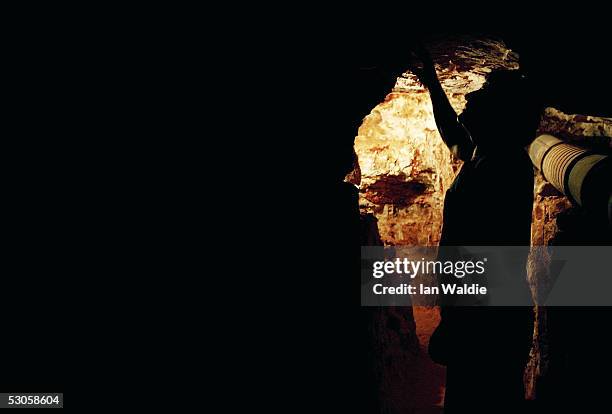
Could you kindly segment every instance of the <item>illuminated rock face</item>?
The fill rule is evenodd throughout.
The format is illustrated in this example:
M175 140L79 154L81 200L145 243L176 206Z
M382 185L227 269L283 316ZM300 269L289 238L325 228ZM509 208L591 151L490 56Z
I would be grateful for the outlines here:
M412 74L407 73L397 80L396 86L383 102L374 108L364 120L355 139L355 149L359 165L346 180L360 186L360 210L376 217L380 240L386 245L438 245L441 233L444 196L461 166L461 162L453 157L437 132L429 95ZM381 391L386 412L429 412L434 407L442 407L444 395L445 370L429 359L426 352L429 338L439 322L439 312L437 308L415 306L412 312L403 310L411 322L413 313L416 323L406 324L396 332L387 332L374 322L377 334L376 360L387 362L380 370ZM518 56L497 40L454 39L452 44L442 42L428 46L434 60L439 77L454 109L460 114L466 106L465 95L481 88L490 72L497 69L518 69ZM413 338L415 328L419 343L399 346L390 337ZM389 319L399 310L389 309Z
M405 73L397 82L393 92L364 119L354 143L360 170L360 206L362 211L372 213L377 217L381 238L386 245L437 245L440 239L444 195L460 168L461 162L453 157L443 142L437 130L428 93L411 73ZM498 40L453 39L453 44L442 42L429 46L442 85L457 113L461 113L466 105L465 95L482 87L489 72L500 69L511 70L518 68L518 56Z

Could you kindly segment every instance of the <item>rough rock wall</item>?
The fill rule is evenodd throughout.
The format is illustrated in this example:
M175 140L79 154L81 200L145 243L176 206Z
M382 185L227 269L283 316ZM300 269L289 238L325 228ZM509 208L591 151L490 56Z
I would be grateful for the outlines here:
M376 215L382 240L387 245L424 245L435 246L439 243L442 221L442 209L445 192L452 182L461 165L460 161L453 158L437 131L428 93L412 73L405 73L398 81L392 93L365 118L355 141L355 147L360 169L360 206L363 211ZM455 110L461 114L466 104L465 94L481 89L490 71L501 69L511 70L518 68L518 55L507 48L501 41L489 39L477 39L466 37L428 45L435 63L441 83Z
M569 143L597 150L606 150L612 148L612 119L596 117L586 115L566 114L554 108L547 108L544 113L538 131L538 135L546 133L553 135ZM548 183L540 172L535 169L534 200L531 234L531 244L535 246L543 246L550 245L560 231L557 221L558 216L572 208L570 200ZM536 308L536 316L533 345L530 359L525 374L526 396L530 399L537 399L537 380L547 375L549 360L548 352L549 344L549 330L547 322L547 312L545 308ZM550 262L550 257L531 255L528 266L528 275L533 294L537 296L539 289L547 289L549 278L548 266Z
M415 399L417 376L413 375L417 368L419 349L414 316L411 307L366 307L361 310L363 325L366 329L364 340L366 348L366 372L371 373L370 386L377 406L373 412L396 413L415 413ZM361 221L362 234L361 239L361 246L382 246L376 218L371 214L361 214Z

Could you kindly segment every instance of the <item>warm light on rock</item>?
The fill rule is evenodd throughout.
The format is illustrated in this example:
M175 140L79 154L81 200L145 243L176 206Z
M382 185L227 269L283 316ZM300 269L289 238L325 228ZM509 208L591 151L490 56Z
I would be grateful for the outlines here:
M443 142L437 130L428 93L412 73L405 73L397 82L393 92L364 119L355 142L360 171L360 203L362 211L372 213L376 216L382 241L389 245L437 245L440 239L444 194L451 184L462 163L454 158ZM430 48L442 84L456 112L461 114L466 104L465 94L481 89L489 72L499 69L513 70L518 68L518 55L506 48L502 41L465 38L460 43L455 40L452 44L440 43Z

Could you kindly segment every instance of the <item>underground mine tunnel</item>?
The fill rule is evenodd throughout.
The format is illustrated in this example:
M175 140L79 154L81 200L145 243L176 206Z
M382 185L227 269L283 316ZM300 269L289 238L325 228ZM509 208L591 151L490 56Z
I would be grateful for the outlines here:
M532 145L526 148L534 165L534 199L531 230L531 245L609 243L610 218L610 160L612 121L607 95L597 82L607 82L605 71L593 69L601 51L601 39L545 36L526 39L519 36L495 33L491 35L429 35L425 41L435 63L439 79L457 114L467 105L466 95L483 87L488 76L495 71L528 70L539 84L545 107ZM372 106L356 129L354 139L354 162L344 181L357 188L362 245L409 246L438 246L442 227L444 195L463 165L446 147L437 130L428 93L407 67L386 93ZM428 340L439 322L439 308L414 306L410 308L388 308L368 311L376 378L368 387L376 396L377 412L426 413L442 412L445 387L445 368L434 363L427 354ZM524 368L525 399L536 402L553 400L560 389L576 392L575 379L590 372L598 362L590 358L585 337L598 330L607 309L565 312L535 308L535 326L529 363ZM533 257L527 273L533 292L542 287L546 264ZM586 362L587 368L567 367L564 362L579 358ZM589 225L596 229L584 236L570 230ZM573 330L563 329L569 325L575 326Z

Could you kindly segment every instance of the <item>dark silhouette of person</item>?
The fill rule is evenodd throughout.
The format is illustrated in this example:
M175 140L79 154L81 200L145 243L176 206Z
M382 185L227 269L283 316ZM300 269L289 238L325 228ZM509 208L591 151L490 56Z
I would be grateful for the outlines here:
M500 245L529 246L533 197L533 167L524 148L534 139L541 109L528 82L519 71L502 71L492 73L481 90L468 94L466 110L458 117L442 88L437 76L432 59L424 48L420 47L416 53L424 68L413 70L430 93L437 127L444 141L454 155L464 161L460 172L446 193L443 216L443 225L440 246L472 245L477 246ZM510 308L442 306L440 323L430 340L429 353L433 360L447 366L447 379L445 399L445 412L505 412L525 408L523 374L529 353L533 331L533 312L531 307ZM517 265L516 281L528 291L525 254Z

